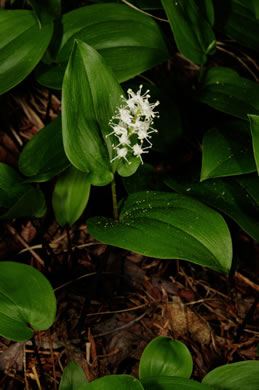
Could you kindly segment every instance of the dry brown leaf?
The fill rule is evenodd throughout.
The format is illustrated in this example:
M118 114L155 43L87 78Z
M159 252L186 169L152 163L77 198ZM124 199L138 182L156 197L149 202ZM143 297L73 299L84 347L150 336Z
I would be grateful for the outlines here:
M171 328L176 338L182 337L185 335L191 335L192 339L198 342L203 345L209 344L211 340L211 329L207 321L192 311L189 307L184 304L179 297L174 297L173 302L167 303L167 312Z

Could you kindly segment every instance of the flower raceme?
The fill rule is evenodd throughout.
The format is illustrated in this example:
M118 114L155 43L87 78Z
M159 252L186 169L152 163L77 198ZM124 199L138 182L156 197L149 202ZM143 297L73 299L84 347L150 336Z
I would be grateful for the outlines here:
M113 135L117 138L117 143L112 145L112 147L116 152L116 156L111 161L122 158L130 164L127 157L131 155L140 158L143 165L142 154L147 153L152 146L151 140L151 134L158 131L152 127L153 123L155 117L159 117L157 111L154 111L159 102L152 103L148 102L150 97L148 89L142 96L141 94L143 86L141 84L136 94L130 89L127 90L128 96L127 100L123 95L121 97L123 104L117 108L115 114L112 118L109 124L113 131L105 137Z

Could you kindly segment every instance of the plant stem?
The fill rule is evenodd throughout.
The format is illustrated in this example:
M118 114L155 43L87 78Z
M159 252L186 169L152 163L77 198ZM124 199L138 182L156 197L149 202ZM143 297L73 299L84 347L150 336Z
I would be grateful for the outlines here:
M201 82L202 79L205 71L205 68L203 64L201 64L200 67L200 71L198 79L198 82Z
M111 185L112 196L113 208L113 215L115 220L118 220L118 205L117 201L116 186L115 177L114 177L112 182Z

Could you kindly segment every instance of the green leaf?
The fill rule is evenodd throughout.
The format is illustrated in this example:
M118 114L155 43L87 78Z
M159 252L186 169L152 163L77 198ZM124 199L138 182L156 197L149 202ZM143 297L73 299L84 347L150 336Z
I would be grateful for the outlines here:
M122 390L144 390L142 384L135 378L131 376L127 375L108 375L110 376L105 376L91 382L86 385L81 386L76 390L113 390L117 389Z
M36 67L34 72L34 76L39 84L44 86L48 88L57 89L61 89L65 71L67 66L67 62L65 63L51 64L51 65L43 63L41 63Z
M104 57L105 61L112 69L118 81L122 82L132 78L141 73L168 59L168 52L163 35L158 25L152 18L129 7L122 4L116 4L97 4L79 8L65 14L62 19L63 35L60 50L57 56L56 61L58 65L53 64L49 67L45 66L37 69L37 77L38 81L49 87L61 88L61 83L58 85L57 79L55 79L55 74L60 71L60 82L63 77L62 69L69 58L73 45L74 40L78 39L95 48Z
M247 114L259 114L259 85L255 82L239 76L237 72L229 68L221 67L215 67L208 70L201 84L196 97L202 102L207 104L211 107L215 109L239 118L247 120Z
M80 171L75 168L71 166L66 171L62 173L57 182L53 194L52 203L54 211L55 216L58 222L61 226L65 226L67 224L72 225L80 217L84 210L87 204L89 198L90 190L91 184L90 186L88 175L87 173Z
M181 377L173 376L161 376L157 377L153 377L142 380L142 383L145 390L179 390L212 390L211 388L205 385L193 380Z
M19 169L24 175L30 177L29 181L47 181L68 167L70 164L65 154L63 144L62 138L61 117L59 116L42 129L36 134L32 138L25 146L19 158Z
M175 340L169 337L161 336L152 340L145 348L141 357L139 367L139 376L141 381L154 377L178 376L188 378L191 376L193 365L192 357L187 347L182 342Z
M73 165L82 171L89 172L89 181L95 185L105 185L112 181L113 175L110 161L112 157L112 153L117 154L112 148L112 143L115 137L106 137L111 131L109 123L116 109L121 103L121 97L123 91L104 61L97 51L81 41L76 41L70 59L63 82L62 105L62 126L64 147L67 156ZM114 166L118 165L115 160Z
M51 22L61 15L61 0L28 0L32 7L35 13L40 27Z
M211 26L213 26L215 21L215 16L213 0L197 0L197 2L196 2L199 8L199 9L203 16L208 22Z
M187 58L193 62L201 65L206 63L207 59L207 55L215 53L216 45L216 39L210 24L208 22L202 15L197 4L191 0L179 0L175 1L167 0L161 0L166 13L179 51Z
M216 17L216 21L215 23L217 30L218 30L226 35L230 38L238 42L242 45L249 48L259 51L259 22L256 18L256 8L254 8L252 2L256 3L258 8L258 1L256 0L227 0L214 0L214 4Z
M46 210L45 198L41 191L36 189L30 185L23 183L23 179L16 170L9 166L3 163L0 163L0 219L9 218L15 218L27 216L34 216L39 217L43 216Z
M28 76L40 60L48 46L53 32L53 24L51 23L41 28L39 28L32 11L22 10L6 10L0 9L0 35L2 38L0 44L0 94L6 92L18 84Z
M49 328L54 322L56 313L56 299L52 287L46 278L37 270L30 266L24 264L13 262L6 262L4 261L0 263L0 333L2 336L15 341L25 341L33 336L33 332L32 328L36 330L44 330Z
M202 144L202 158L201 181L211 178L244 174L256 171L256 165L253 157L252 142L247 122L239 121L232 121L226 123L219 128L212 128L204 135Z
M259 18L259 4L257 0L252 0L253 10L254 8L254 13L256 17L257 21Z
M192 196L206 203L227 215L231 218L248 234L254 239L259 241L259 212L258 208L259 204L258 192L259 184L259 179L257 175L243 175L240 177L219 179L210 179L203 182L196 181L194 180L190 182L186 181L180 184L179 180L167 179L165 182L168 186L179 193ZM256 195L257 197L257 205L256 202Z
M130 194L121 211L119 222L103 217L96 217L88 219L87 226L90 234L99 240L107 244L134 251L147 256L169 259L184 259L210 268L219 272L228 273L231 267L232 249L230 233L224 220L218 213L199 202L186 196L161 192L146 191Z
M30 185L24 185L22 193L17 194L19 195L12 199L12 205L5 211L1 214L0 219L4 219L19 218L27 216L28 217L30 216L41 217L45 214L46 210L46 204L45 199L43 194L40 190L36 189ZM12 197L13 193L11 190L11 197Z
M258 390L259 378L259 361L243 361L218 367L208 373L205 377L202 382L208 385L213 390L245 390L243 389L252 390Z
M259 175L259 116L253 115L248 115L250 123L250 128L252 136L253 149L254 157L255 160L258 173Z
M73 361L70 361L70 362L65 368L62 375L59 387L59 390L78 390L79 386L81 386L88 383L86 376L83 370L78 364Z
M239 177L236 178L236 181L247 191L249 195L253 200L256 204L258 207L259 205L259 194L258 190L259 186L259 178L257 174L253 174L249 175L243 175Z

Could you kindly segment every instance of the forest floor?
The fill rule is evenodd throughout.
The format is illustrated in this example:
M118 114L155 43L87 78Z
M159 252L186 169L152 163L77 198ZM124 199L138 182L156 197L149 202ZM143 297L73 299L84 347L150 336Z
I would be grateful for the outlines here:
M235 233L235 249L234 258L238 265L230 278L207 269L184 261L155 259L107 246L95 240L88 234L84 216L70 229L60 229L50 208L44 219L23 219L1 222L0 260L20 261L38 268L51 282L57 297L57 319L49 331L35 333L35 342L15 343L0 337L0 389L57 389L63 369L71 359L81 365L90 381L105 375L126 373L137 377L140 356L148 342L158 335L165 335L180 340L190 349L194 362L193 379L200 380L213 368L223 364L250 359L258 359L259 325L259 246L240 230ZM7 124L0 131L0 161L17 168L18 158L23 146L44 124L44 119L51 120L60 113L60 96L43 88L38 88L32 92L24 93L22 85L15 95L10 93L7 100L8 112ZM43 183L48 204L54 182Z

